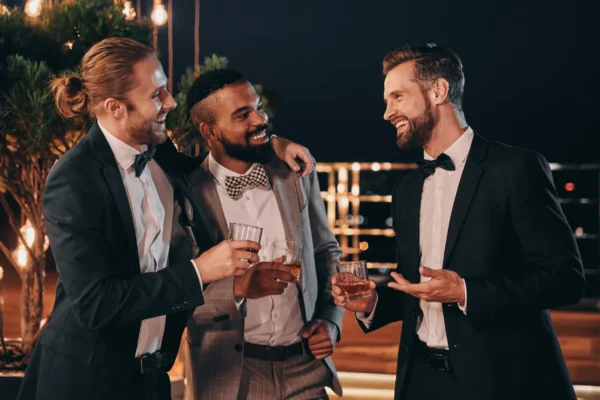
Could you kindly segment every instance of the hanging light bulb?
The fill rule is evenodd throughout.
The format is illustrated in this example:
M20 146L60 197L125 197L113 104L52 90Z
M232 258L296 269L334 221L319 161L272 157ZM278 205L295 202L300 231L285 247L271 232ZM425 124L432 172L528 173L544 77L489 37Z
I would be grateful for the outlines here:
M33 244L35 240L35 230L28 219L26 222L20 229L21 233L25 236L25 240L27 244L30 248Z
M20 244L17 248L14 253L14 258L15 256L18 265L22 268L26 267L28 260L28 256L27 251L24 245Z
M165 9L164 5L163 5L159 3L155 3L153 10L151 14L151 18L154 24L158 26L164 25L167 21L168 17L167 11Z
M136 18L136 12L132 5L131 1L125 1L124 7L123 9L123 13L125 16L126 21L130 21Z
M39 16L40 15L42 6L41 5L41 0L28 0L28 1L25 6L25 13L29 16L34 18Z

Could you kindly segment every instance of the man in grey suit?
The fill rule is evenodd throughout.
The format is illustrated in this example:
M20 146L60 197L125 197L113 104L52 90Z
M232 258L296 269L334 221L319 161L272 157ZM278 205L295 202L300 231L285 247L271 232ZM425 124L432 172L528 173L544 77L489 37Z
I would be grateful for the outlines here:
M259 255L263 261L251 267L243 277L213 283L204 290L205 306L197 308L188 323L187 399L253 399L327 399L325 385L341 396L341 388L331 356L335 342L340 341L343 309L335 306L331 292L330 279L341 256L341 250L327 224L325 209L314 168L304 176L299 176L273 156L266 129L268 119L263 109L261 100L250 83L237 71L224 69L205 73L196 80L188 95L187 101L193 123L209 144L211 151L205 161L190 177L191 190L204 205L208 218L213 241L217 243L227 237L229 223L234 222L260 226L263 230ZM298 283L290 266L270 261L268 249L275 240L287 240L302 244L302 264Z

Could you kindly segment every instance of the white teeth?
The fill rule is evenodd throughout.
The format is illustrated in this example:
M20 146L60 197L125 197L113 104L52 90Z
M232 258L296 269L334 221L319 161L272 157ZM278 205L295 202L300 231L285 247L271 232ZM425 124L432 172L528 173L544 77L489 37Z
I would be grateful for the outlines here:
M251 140L258 140L263 138L267 135L266 134L264 131L260 133L255 135L251 136Z
M407 123L407 121L406 120L402 120L395 124L395 127L398 128L399 128L406 125Z

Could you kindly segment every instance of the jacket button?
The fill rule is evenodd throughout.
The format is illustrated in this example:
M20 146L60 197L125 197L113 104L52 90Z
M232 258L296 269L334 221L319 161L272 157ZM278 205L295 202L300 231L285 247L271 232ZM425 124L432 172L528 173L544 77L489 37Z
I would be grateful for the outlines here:
M240 344L236 344L234 347L235 351L240 352L243 350L243 346Z

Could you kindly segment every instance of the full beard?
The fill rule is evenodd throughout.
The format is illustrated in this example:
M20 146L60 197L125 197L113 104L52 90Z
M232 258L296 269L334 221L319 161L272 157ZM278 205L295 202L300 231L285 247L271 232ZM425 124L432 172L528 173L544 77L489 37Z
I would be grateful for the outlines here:
M266 124L265 126L248 133L246 136L247 144L239 144L230 142L225 136L222 136L222 142L225 153L230 157L243 161L251 163L267 164L272 161L274 155L270 141L270 140L263 144L257 145L251 145L249 137L252 135L267 129Z
M434 120L429 105L429 101L426 101L426 106L424 112L414 119L408 119L410 130L405 134L397 137L397 144L399 148L406 149L423 148L430 141L434 125Z

